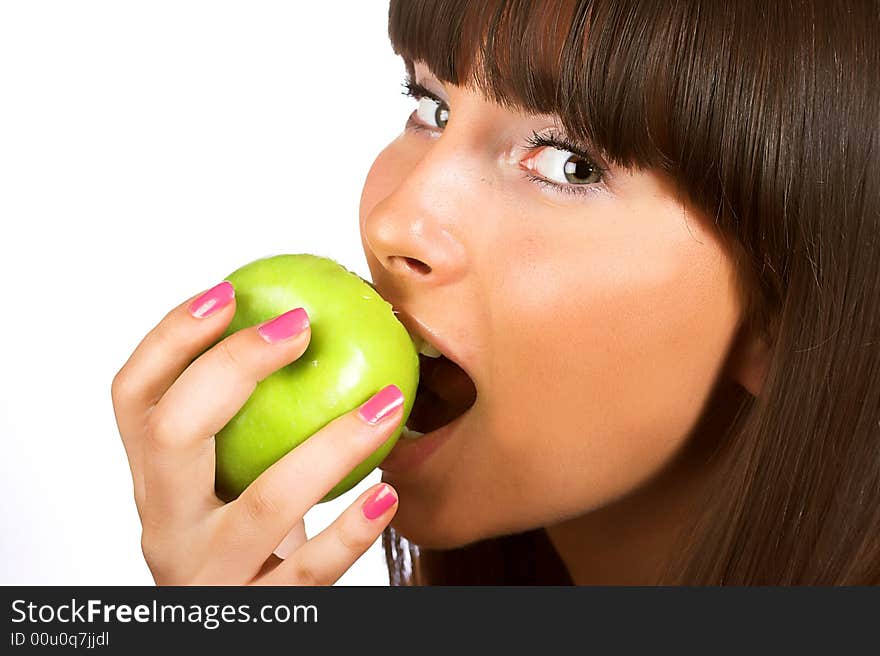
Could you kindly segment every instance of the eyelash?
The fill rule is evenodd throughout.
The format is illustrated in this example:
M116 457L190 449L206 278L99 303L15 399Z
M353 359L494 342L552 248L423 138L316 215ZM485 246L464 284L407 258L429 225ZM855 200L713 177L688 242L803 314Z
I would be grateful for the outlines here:
M575 144L553 130L544 136L532 131L532 135L525 139L526 145L531 149L549 147L569 152L589 162L599 174L599 181L595 183L578 185L558 183L533 174L527 171L523 171L524 177L537 184L551 189L556 192L576 196L581 196L597 193L596 185L602 183L606 173L605 169L596 164L594 159ZM435 97L419 84L408 80L403 83L404 90L403 94L418 100L427 97L442 105L446 105L443 101ZM406 127L411 130L432 133L435 129L424 126L414 119L415 112L407 118Z

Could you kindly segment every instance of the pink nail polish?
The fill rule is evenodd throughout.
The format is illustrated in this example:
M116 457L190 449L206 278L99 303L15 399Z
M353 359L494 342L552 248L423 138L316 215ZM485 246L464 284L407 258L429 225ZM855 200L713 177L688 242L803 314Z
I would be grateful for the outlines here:
M397 502L397 497L390 486L383 484L380 488L369 497L364 503L362 507L362 512L367 519L373 520L379 517Z
M402 393L398 387L394 385L388 385L373 396L367 401L361 405L358 412L362 419L371 424L375 424L385 417L392 413L403 404L403 397Z
M268 343L275 343L289 339L303 332L309 325L309 318L304 308L296 308L280 315L260 325L257 330L260 336Z
M210 289L193 301L190 305L189 310L192 315L197 318L205 318L211 316L230 303L234 296L234 289L231 283L227 281L223 281Z

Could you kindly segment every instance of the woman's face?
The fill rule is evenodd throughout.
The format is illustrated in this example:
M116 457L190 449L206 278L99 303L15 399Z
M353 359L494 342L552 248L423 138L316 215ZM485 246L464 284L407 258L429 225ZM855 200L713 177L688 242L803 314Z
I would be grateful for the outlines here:
M443 103L424 98L413 118L423 129L408 127L380 153L370 171L361 197L360 226L363 245L376 288L398 309L406 326L435 344L468 372L477 390L476 402L428 457L415 465L386 471L383 477L399 491L400 506L392 525L407 538L425 547L447 548L494 536L548 525L594 510L635 490L663 468L682 447L723 367L741 315L732 262L710 229L711 222L682 206L664 180L652 173L609 168L603 177L583 159L562 148L528 145L528 137L556 132L552 116L518 114L463 88L441 84L423 64L417 62L415 80L441 98ZM566 187L558 190L526 178L526 173ZM427 437L400 443L405 450Z

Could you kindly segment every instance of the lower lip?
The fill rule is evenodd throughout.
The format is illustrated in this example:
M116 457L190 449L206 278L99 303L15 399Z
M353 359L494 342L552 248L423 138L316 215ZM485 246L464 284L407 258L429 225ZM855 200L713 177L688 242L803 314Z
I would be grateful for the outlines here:
M452 436L470 411L470 409L451 422L418 438L400 438L388 455L379 466L381 470L393 474L413 470L425 461L446 441Z

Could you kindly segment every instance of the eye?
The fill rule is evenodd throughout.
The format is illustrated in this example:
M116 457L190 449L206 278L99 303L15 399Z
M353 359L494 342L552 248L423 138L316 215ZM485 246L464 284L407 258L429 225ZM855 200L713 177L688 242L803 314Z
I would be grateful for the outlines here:
M523 163L526 168L536 171L545 179L561 184L582 185L595 184L602 180L602 169L591 161L575 153L552 146L545 146L534 156L527 159Z
M440 103L432 98L426 96L420 98L416 112L419 119L431 127L441 129L445 127L449 117L449 110L444 104Z
M590 149L578 144L556 131L543 135L534 131L525 141L526 146L537 153L520 162L525 177L535 184L551 189L555 193L571 195L582 195L602 192L605 187L606 169L596 163L597 158L590 154ZM404 89L403 93L418 100L417 109L411 114L406 123L407 131L436 133L445 129L449 116L449 109L444 101L422 85L408 78L402 85ZM539 175L531 175L530 171L538 171Z

